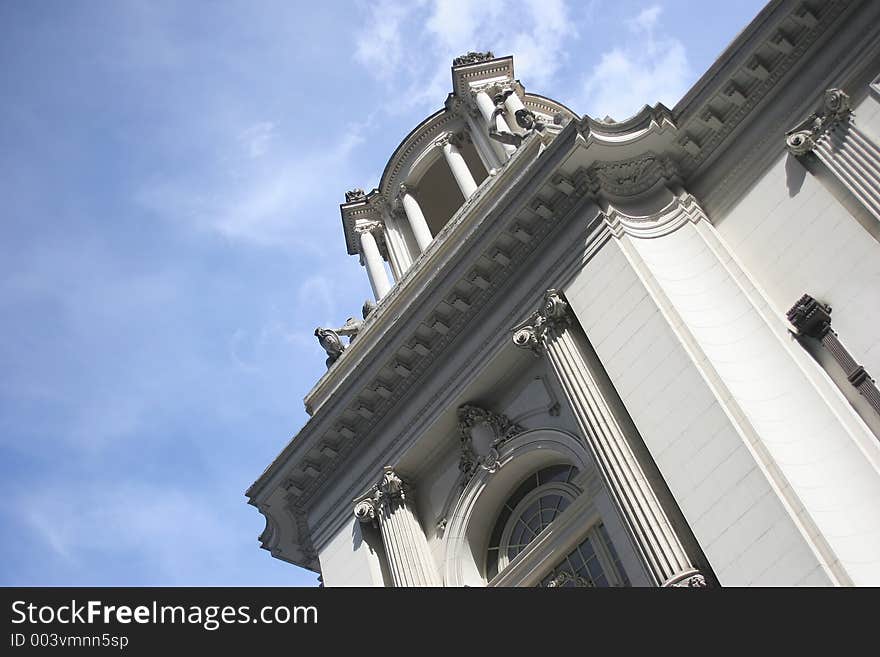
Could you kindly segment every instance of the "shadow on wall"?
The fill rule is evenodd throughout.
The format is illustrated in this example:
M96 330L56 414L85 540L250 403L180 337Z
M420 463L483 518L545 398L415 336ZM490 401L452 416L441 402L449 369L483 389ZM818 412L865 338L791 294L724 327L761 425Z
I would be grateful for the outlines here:
M799 193L803 185L806 176L807 170L795 156L790 153L787 156L785 167L786 177L786 181L789 197L793 198Z

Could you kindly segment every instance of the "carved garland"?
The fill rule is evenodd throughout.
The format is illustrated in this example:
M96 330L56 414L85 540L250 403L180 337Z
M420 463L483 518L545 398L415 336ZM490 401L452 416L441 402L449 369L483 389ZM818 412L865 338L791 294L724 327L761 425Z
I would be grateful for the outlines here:
M458 426L461 442L461 454L459 468L464 476L462 486L463 488L480 467L493 474L500 467L499 456L499 450L504 443L525 430L522 426L513 422L506 416L472 404L464 404L458 408ZM479 424L485 424L491 427L495 435L495 439L491 443L489 451L484 455L478 455L473 448L472 429Z

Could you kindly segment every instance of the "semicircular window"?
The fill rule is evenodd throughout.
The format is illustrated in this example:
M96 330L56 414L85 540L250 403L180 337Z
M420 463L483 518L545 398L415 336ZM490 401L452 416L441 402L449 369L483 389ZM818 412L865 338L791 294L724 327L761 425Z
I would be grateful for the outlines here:
M499 515L492 532L487 553L486 572L487 579L491 579L502 570L566 509L581 491L571 482L578 472L576 467L568 465L556 465L542 469L526 478L506 501Z

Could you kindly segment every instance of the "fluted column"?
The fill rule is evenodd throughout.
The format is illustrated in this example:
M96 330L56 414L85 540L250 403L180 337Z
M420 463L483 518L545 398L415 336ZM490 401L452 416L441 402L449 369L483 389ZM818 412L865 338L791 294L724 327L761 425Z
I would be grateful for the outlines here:
M378 525L394 587L429 587L442 585L431 556L426 537L414 512L412 494L409 487L392 468L386 467L380 482L370 495L355 504L354 514L361 523Z
M419 247L420 252L423 252L431 242L433 238L423 213L418 202L413 194L414 190L411 186L405 184L401 184L399 198L411 228Z
M391 287L373 231L381 230L381 225L377 222L371 222L355 227L355 231L359 233L362 260L368 274L369 281L375 297L378 302L390 291Z
M499 133L512 132L506 120L502 114L496 112L496 107L492 99L485 90L481 90L474 93L475 102L477 106L484 118L489 129L495 128ZM507 158L517 149L511 144L500 144Z
M654 583L660 586L706 586L705 578L696 568L674 530L655 492L647 479L632 447L633 442L642 438L631 431L625 431L603 394L578 342L573 317L568 305L559 292L551 289L545 293L542 306L529 320L528 325L520 327L514 333L513 340L516 345L546 355L565 394L610 495L616 506Z
M461 142L461 137L453 133L447 133L440 141L445 160L465 200L468 200L476 191L477 185L460 150Z
M786 134L786 145L789 151L798 158L812 158L826 168L842 187L876 219L880 220L880 148L866 135L860 131L854 122L849 97L840 89L833 88L826 90L822 108Z

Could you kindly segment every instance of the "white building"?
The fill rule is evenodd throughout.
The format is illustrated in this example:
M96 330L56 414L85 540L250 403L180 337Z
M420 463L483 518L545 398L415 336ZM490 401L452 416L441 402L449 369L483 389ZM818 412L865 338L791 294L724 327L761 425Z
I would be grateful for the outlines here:
M622 122L581 117L555 101L527 91L514 75L514 58L472 52L452 64L452 91L442 108L413 129L392 155L375 190L349 192L341 209L347 252L360 257L378 301L361 326L319 333L332 363L304 400L311 419L246 493L268 522L260 541L274 556L321 573L326 586L745 585L880 585L880 395L870 377L880 366L880 2L771 1L672 110L657 104ZM340 352L338 333L358 336Z

